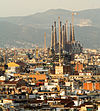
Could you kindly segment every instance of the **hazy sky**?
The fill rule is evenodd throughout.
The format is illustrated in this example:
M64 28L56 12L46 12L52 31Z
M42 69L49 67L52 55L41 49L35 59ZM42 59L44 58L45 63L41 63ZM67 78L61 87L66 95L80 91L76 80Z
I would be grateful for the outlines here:
M18 16L28 15L38 12L44 11L50 9L55 9L59 8L71 10L82 10L87 9L100 8L100 0L0 0L0 17L7 16L16 16L20 15Z

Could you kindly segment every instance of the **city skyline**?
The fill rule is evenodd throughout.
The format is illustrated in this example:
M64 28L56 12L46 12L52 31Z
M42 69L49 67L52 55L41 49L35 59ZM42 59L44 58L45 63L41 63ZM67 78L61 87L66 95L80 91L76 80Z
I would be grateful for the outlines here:
M100 14L99 16L100 8L100 1L94 0L46 0L4 0L2 1L0 0L0 56L0 111L100 111Z
M74 0L76 1L70 0L71 1L67 0L41 0L43 1L39 0L35 1L36 0L29 0L31 1L25 0L27 1L23 0L19 1L20 0L4 0L2 1L0 0L0 9L1 7L0 13L0 17L15 16L24 16L33 14L38 12L42 12L50 9L56 9L61 8L59 9L75 10L77 11L82 10L91 9L100 8L100 1L96 0L85 0L80 2L80 0Z

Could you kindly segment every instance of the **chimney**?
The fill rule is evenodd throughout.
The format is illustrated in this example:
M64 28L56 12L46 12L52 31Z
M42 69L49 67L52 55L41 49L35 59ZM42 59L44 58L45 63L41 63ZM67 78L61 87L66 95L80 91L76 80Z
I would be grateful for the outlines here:
M46 31L44 34L44 52L46 52Z

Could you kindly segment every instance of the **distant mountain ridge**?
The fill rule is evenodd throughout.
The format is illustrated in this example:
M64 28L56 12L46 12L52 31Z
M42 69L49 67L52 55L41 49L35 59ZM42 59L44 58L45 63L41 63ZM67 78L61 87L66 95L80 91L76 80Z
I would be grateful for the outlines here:
M50 46L51 32L51 26L55 20L56 21L58 26L58 17L59 15L64 24L67 19L69 24L70 22L71 24L71 11L62 9L52 9L45 12L33 14L33 15L18 17L1 17L0 20L0 47L30 47L35 44L42 46L43 46L44 40L44 32L48 33L47 34L47 42L48 46ZM88 10L78 11L78 15L75 15L74 18L75 30L75 34L76 40L80 41L86 49L87 48L100 48L100 13L99 15L100 9L90 9Z

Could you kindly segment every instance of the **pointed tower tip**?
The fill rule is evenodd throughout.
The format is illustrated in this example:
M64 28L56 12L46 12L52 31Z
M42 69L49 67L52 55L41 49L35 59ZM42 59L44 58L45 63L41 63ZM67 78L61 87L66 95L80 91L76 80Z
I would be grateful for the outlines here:
M60 16L58 16L58 19L60 19Z
M53 24L52 26L52 32L53 30Z
M56 21L54 21L54 27L56 27Z

